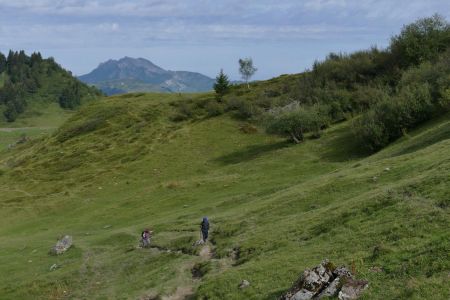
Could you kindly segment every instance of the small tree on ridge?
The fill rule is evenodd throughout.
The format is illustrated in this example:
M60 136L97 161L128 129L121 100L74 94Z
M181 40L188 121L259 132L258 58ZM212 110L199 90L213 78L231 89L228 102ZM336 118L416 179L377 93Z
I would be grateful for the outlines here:
M224 73L222 68L216 78L216 82L214 84L214 89L217 95L217 99L220 100L221 100L224 94L228 91L229 87L229 80L227 75L225 74Z
M247 84L248 90L250 87L248 81L254 74L257 70L258 69L254 67L253 64L252 58L247 58L243 59L239 59L239 64L240 66L239 71L243 78Z

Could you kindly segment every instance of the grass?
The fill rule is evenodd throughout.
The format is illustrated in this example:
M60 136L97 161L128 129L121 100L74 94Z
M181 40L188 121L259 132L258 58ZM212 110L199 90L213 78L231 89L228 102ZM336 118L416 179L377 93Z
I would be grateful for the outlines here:
M371 284L362 299L449 299L449 213L450 135L448 129L449 115L426 124L377 154L369 156L354 144L347 121L326 130L320 139L308 140L299 145L287 144L284 139L264 134L261 130L249 134L242 131L240 122L226 115L180 122L170 121L176 109L171 103L182 101L200 101L212 95L141 94L112 97L87 105L51 134L0 154L0 293L4 299L38 298L45 299L78 298L112 299L131 299L176 293L177 287L193 288L195 299L274 299L287 289L303 270L328 258L336 264L354 265L358 277L368 279ZM212 224L211 238L214 257L208 264L191 245L198 237L198 227L203 215L209 216ZM73 235L75 247L59 257L49 256L47 252L61 234ZM140 232L146 226L154 230L154 249L136 249ZM243 278L251 282L250 287L242 291L237 286ZM201 279L192 280L193 267L203 270ZM382 267L382 273L368 271L373 266ZM57 263L58 268L50 272L50 266Z

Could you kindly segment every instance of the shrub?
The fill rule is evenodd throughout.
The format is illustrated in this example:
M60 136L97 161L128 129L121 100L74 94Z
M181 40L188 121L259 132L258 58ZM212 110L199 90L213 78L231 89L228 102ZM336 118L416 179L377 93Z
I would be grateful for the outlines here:
M224 109L223 106L216 101L211 101L207 103L205 109L206 107L207 115L210 117L212 117L220 115L224 113Z
M304 139L304 134L308 132L312 132L314 137L320 137L322 129L328 125L329 119L326 107L318 106L305 108L301 107L295 110L286 112L274 116L267 122L267 132L284 135L290 137L294 143L301 143Z
M411 24L404 26L404 27L400 34L392 38L391 45L390 47L393 54L398 60L402 68L404 68L422 63L422 62L435 59L439 54L447 49L450 43L450 24L441 16L435 15L428 18L423 18Z
M373 109L362 116L356 123L356 131L362 143L366 145L371 151L376 151L382 148L392 141L402 136L405 131L430 118L433 114L434 108L428 84L418 84L413 86L409 86L401 91L399 95L393 98L387 99L377 104Z
M177 107L177 111L171 118L172 121L178 122L190 119L191 118L194 116L194 112L192 107L189 103L182 101L184 102L180 102Z

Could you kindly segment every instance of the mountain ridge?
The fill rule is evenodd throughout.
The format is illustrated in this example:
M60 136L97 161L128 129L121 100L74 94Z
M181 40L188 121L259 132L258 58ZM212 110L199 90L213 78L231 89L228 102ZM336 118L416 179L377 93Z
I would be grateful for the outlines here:
M106 61L99 64L99 66L89 73L78 77L82 82L96 86L109 95L131 92L201 92L211 90L214 82L212 78L197 72L166 70L155 64L149 60L144 58L134 58L126 56L118 60L112 59Z

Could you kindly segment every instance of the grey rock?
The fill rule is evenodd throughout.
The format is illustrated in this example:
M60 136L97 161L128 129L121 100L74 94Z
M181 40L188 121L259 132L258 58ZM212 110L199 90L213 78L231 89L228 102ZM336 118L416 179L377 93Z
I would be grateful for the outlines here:
M297 300L312 299L316 295L324 288L328 286L329 282L333 280L334 276L332 272L334 267L332 265L328 260L324 260L321 264L314 268L310 270L308 269L304 271L302 275L299 279L293 286L290 291L280 298L284 300Z
M239 283L239 288L241 289L248 288L246 287L250 286L250 282L246 280L242 280L240 284Z
M369 268L369 271L373 273L382 273L383 271L383 269L382 268L377 266L372 266L374 267Z
M356 280L349 278L343 286L338 296L339 300L351 300L358 299L362 293L368 286L368 282L363 280Z
M346 267L342 266L338 267L333 271L333 273L334 275L340 277L346 277L351 278L353 277L351 273Z
M315 293L310 291L303 289L294 294L290 299L295 300L308 300L313 298L314 294Z
M334 297L338 295L340 300L348 300L357 299L368 285L368 281L359 280L355 280L349 270L343 266L337 268L327 260L323 260L321 264L314 268L305 270L299 279L295 282L290 290L278 299L283 300L299 300L322 299L326 297ZM343 283L345 285L341 287Z
M337 295L339 291L339 286L341 279L340 277L337 277L315 298L317 299L321 299L325 297L332 297Z
M66 235L61 239L56 243L56 244L50 251L50 253L55 255L59 255L67 251L72 245L73 241L72 242L72 237L68 235Z

